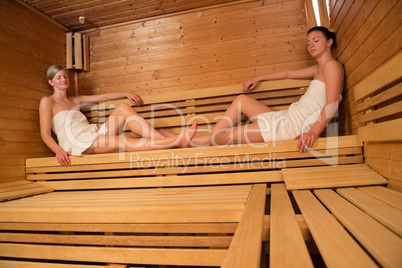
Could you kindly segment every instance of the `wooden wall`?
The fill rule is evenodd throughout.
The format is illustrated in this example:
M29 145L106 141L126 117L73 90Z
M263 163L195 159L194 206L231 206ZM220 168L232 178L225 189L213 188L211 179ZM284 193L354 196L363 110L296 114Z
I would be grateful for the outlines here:
M52 90L47 83L45 74L48 67L53 64L65 64L65 30L13 0L1 0L0 5L0 90L1 94L0 103L0 182L25 179L25 158L30 157L50 155L50 151L40 140L38 108L41 97L52 94Z
M240 84L258 74L279 70L305 67L313 63L306 49L306 33L302 0L271 0L269 1L239 1L235 3L179 13L175 15L134 22L89 32L91 51L91 71L80 75L80 94L96 94L106 92L132 91L141 95L162 93L172 91L180 91L226 85Z
M346 83L343 102L341 104L340 113L340 117L345 119L341 124L341 134L357 134L358 123L357 119L361 114L355 110L356 105L353 94L353 87L366 76L401 50L402 31L401 26L401 17L402 11L401 0L361 0L357 1L339 0L330 0L330 12L331 28L337 33L338 47L336 53L339 61L344 64L346 75ZM364 148L365 152L365 162L371 167L386 177L389 181L389 187L402 191L402 156L400 152L402 148L402 143L388 143L384 144L365 144Z

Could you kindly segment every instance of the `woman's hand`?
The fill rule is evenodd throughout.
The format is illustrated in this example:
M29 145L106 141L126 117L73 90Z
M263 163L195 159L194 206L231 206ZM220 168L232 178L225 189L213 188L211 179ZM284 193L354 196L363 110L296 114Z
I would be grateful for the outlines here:
M309 132L301 134L295 137L294 140L298 140L298 142L297 149L301 152L307 152L308 149L312 147L315 141L318 137L318 134L315 133L311 131L309 131Z
M128 92L126 97L133 103L137 105L137 106L141 106L143 103L141 98L137 95L133 93L129 92Z
M56 157L57 161L62 165L66 166L70 166L71 162L69 158L70 155L71 157L71 152L66 152L62 149L61 148L58 152L57 150Z
M243 83L243 92L246 93L252 90L258 85L260 81L256 78L253 79L248 81L247 81Z

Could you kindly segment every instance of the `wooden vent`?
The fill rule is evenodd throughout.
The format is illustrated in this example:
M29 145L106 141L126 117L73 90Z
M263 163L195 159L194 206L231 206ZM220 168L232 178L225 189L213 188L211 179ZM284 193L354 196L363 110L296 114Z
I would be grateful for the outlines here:
M80 33L73 33L71 32L66 34L66 63L67 69L71 69L89 71L89 43L88 36Z

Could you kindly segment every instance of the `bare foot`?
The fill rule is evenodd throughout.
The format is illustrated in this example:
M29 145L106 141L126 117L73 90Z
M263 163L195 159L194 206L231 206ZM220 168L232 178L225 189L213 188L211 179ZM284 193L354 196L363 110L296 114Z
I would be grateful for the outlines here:
M192 140L196 133L197 129L198 120L195 120L191 127L190 127L187 129L181 134L180 133L181 138L178 144L179 144L179 147L186 148L188 148L190 145L190 141Z
M169 137L175 136L175 135L170 133L163 129L160 129L159 131L163 136L168 138Z

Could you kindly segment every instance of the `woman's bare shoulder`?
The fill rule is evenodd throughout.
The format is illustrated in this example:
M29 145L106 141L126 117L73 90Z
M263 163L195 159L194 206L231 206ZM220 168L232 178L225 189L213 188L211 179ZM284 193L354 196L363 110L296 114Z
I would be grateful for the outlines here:
M338 61L334 59L335 60L331 60L325 63L324 68L324 70L328 70L329 69L334 71L335 70L339 71L343 71L343 65Z
M52 108L54 104L54 100L50 97L52 96L45 96L41 98L39 107L42 109L52 109Z

